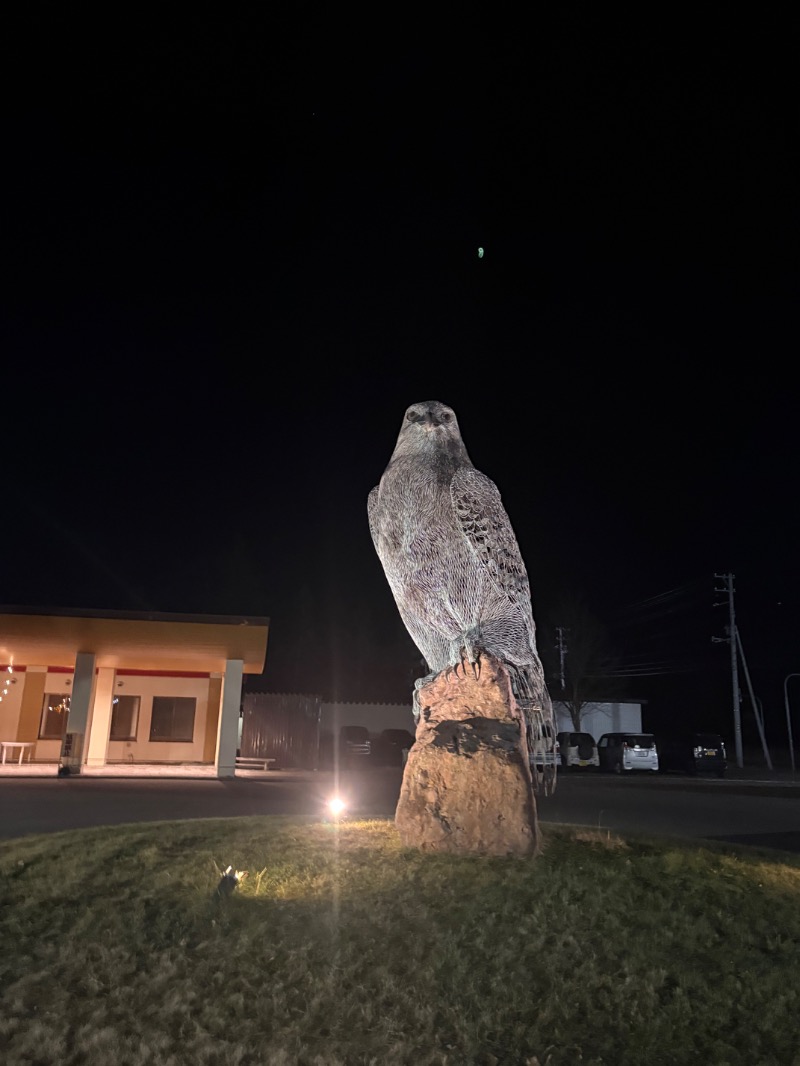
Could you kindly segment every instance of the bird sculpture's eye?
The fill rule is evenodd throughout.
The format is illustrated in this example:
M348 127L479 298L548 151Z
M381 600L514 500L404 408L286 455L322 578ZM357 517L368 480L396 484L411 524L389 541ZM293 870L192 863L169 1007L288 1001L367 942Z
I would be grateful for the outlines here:
M411 408L407 411L406 418L407 420L413 422L418 420L419 416L417 411L415 408Z
M444 422L448 422L452 420L452 412L444 411L442 414L442 419Z

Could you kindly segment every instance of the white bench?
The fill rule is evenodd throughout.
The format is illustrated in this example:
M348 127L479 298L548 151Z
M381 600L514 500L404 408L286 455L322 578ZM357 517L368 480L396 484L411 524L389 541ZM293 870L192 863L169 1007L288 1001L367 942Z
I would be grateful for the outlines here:
M4 741L0 743L2 751L1 762L6 763L8 753L14 754L15 749L19 749L19 757L18 761L21 766L23 761L23 757L27 752L27 762L30 763L32 750L36 742Z
M251 757L236 756L235 762L236 767L267 770L277 761L275 758Z

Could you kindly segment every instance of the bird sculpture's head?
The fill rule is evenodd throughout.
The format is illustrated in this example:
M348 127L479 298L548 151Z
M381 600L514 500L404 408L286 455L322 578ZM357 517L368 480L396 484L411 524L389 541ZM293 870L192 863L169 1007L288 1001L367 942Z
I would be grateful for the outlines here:
M405 413L395 449L394 455L418 455L424 452L446 455L455 460L465 463L470 463L454 411L447 405L435 400L413 403Z

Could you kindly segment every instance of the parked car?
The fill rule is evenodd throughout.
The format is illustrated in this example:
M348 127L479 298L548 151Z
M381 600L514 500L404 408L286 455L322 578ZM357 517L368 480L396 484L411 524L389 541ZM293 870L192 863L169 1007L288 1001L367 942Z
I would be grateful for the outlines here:
M398 728L384 729L372 742L372 753L373 761L378 765L403 766L406 757L415 741L415 737L409 730Z
M704 772L714 774L720 778L724 777L727 767L726 748L722 737L717 733L694 732L684 732L660 737L658 741L659 761L660 772L676 772L694 775Z
M361 726L341 726L339 737L339 760L347 765L358 765L367 760L371 755L371 742L368 728Z
M584 732L564 731L557 734L562 766L568 769L592 768L599 768L599 758L597 745L591 734Z
M600 770L620 774L624 772L643 770L654 772L659 771L659 755L655 736L651 733L611 732L601 735L597 744Z
M542 741L534 750L529 750L529 761L536 787L544 790L545 794L549 794L557 777L558 769L561 765L561 759L558 736L554 732L550 722L544 722Z

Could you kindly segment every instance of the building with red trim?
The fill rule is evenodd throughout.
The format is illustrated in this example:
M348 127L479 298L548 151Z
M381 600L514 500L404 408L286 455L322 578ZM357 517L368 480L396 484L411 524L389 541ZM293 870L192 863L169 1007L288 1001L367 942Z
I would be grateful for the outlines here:
M79 774L82 768L126 763L214 765L219 777L234 777L244 674L261 674L264 668L270 621L264 618L0 607L0 742L5 760L59 763L59 772Z

